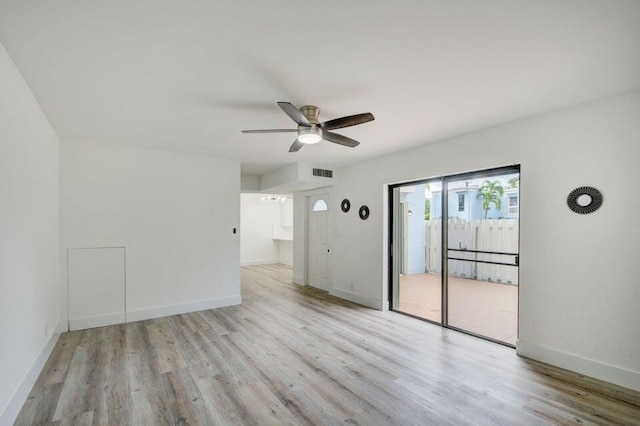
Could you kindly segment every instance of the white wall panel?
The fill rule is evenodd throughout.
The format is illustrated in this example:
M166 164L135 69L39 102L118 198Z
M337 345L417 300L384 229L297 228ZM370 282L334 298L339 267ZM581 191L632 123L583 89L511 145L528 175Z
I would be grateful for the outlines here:
M126 296L125 291L125 248L96 248L68 249L68 279L69 301L69 324L70 330L77 330L126 322L125 307Z

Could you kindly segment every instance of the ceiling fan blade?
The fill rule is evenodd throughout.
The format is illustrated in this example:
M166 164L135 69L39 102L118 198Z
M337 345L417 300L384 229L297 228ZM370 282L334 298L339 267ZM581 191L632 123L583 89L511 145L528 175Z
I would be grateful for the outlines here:
M374 116L370 113L363 113L339 118L320 123L320 127L325 130L331 130L348 127L365 123L374 120Z
M295 129L267 129L263 130L243 130L240 132L245 133L285 133L296 132L299 130Z
M305 127L311 127L311 124L307 118L292 104L288 102L276 102L286 114L294 121L299 125Z
M324 131L322 135L323 139L327 140L327 141L339 144L344 146L351 147L355 147L361 144L357 141L348 137L338 134L332 132Z
M300 150L300 149L305 145L297 140L299 139L296 139L289 149L289 152L296 152Z

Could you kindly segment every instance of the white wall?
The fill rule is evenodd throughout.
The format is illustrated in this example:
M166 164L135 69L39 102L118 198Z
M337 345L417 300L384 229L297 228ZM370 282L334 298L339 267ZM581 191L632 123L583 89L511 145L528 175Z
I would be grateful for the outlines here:
M401 201L408 203L408 210L413 213L408 217L407 241L406 241L408 252L404 254L406 256L408 265L408 274L420 274L425 273L425 238L426 234L425 229L425 192L426 184L422 184L411 187L415 192L401 193Z
M239 233L234 234L232 229L240 226L240 164L235 161L142 148L64 141L61 145L61 282L66 283L66 248L91 247L126 247L126 305L128 321L240 303L240 260ZM63 285L63 300L66 300L66 285Z
M12 424L58 337L59 308L58 265L59 212L58 199L58 139L31 92L2 45L0 45L0 424Z
M260 176L244 174L241 174L241 192L255 192L260 191Z
M343 214L335 206L332 210L333 232L331 252L333 293L380 309L387 306L387 184L402 181L512 164L521 164L521 226L520 309L518 353L631 388L640 390L640 263L637 259L640 252L640 240L638 183L640 179L640 90L572 108L478 131L340 169L340 183L331 190L333 200L352 199L353 214ZM566 197L571 190L582 185L596 186L604 193L604 206L594 214L581 216L571 212L566 205ZM296 194L296 238L304 238L303 194ZM294 276L299 277L304 267L304 243L297 243L294 255ZM368 204L372 212L367 222L357 219L357 205ZM351 282L354 288L353 292L348 291Z
M292 266L293 264L293 241L281 240L278 243L278 262L285 265Z
M286 202L261 200L266 194L258 193L242 193L241 198L241 265L255 265L281 263L292 266L293 260L292 241L274 239L274 227L278 227L281 234L287 234L289 230L284 227L287 214L291 215L292 205L290 199Z

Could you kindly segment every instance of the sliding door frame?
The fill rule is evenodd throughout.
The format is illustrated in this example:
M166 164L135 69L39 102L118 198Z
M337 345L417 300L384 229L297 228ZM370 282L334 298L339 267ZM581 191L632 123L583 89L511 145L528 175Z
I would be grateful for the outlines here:
M389 305L389 310L424 321L440 326L444 326L444 311L441 311L441 322L436 321L394 309L394 283L396 276L396 268L399 264L393 263L399 261L396 254L400 253L399 247L394 251L395 236L400 227L396 226L395 219L396 207L394 193L396 188L436 182L442 182L443 176L428 178L418 180L388 185L388 210L389 214L388 239L388 283ZM441 285L445 284L441 280Z
M389 309L395 312L415 318L450 329L497 343L515 349L514 345L450 325L448 321L448 199L448 183L458 180L490 177L510 173L518 173L521 183L521 167L518 163L508 166L504 166L481 170L421 179L388 185L388 210L389 216L388 239L389 244L388 249L388 279ZM442 203L441 250L441 323L394 309L394 282L397 271L395 265L398 249L393 247L397 238L394 232L397 228L395 224L395 200L394 193L396 188L429 183L430 182L439 181L442 185L441 199ZM518 304L517 335L519 331L520 301L520 270L518 262ZM518 238L518 253L520 253L520 238ZM519 195L518 203L520 207L521 198ZM521 219L518 214L518 222Z

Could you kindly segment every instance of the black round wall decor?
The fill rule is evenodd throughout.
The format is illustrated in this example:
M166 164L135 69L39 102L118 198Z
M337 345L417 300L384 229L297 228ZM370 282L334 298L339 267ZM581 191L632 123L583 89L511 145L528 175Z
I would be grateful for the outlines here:
M595 188L586 186L574 189L569 195L567 199L567 206L574 212L580 214L587 214L595 212L603 204L603 196L601 192Z
M369 210L368 206L364 205L360 207L359 211L359 215L362 220L366 220L369 216L370 213Z
M350 206L351 206L350 202L348 199L344 199L341 203L341 207L342 211L346 213L350 210Z

